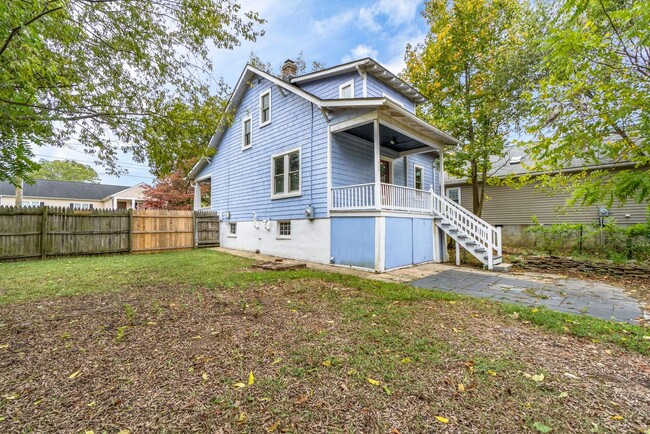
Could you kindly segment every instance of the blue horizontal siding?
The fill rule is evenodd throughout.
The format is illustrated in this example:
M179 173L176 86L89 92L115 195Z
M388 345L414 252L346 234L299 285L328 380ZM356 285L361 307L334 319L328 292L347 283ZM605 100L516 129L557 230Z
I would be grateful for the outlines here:
M415 113L415 103L410 99L373 76L369 74L367 76L367 97L381 97L385 95L404 105L404 108L411 113Z
M361 78L357 72L351 72L335 76L316 80L300 85L302 89L322 99L339 99L339 86L351 80L354 80L354 97L359 98L363 97L363 83Z
M212 175L212 208L221 212L230 211L230 221L250 221L254 211L259 219L295 219L304 218L304 208L311 203L315 208L317 218L327 217L327 131L325 122L320 111L309 102L291 92L284 97L275 85L263 79L247 90L236 112L233 122L224 135L210 164L210 171ZM271 156L299 147L301 151L301 196L292 198L271 199ZM264 127L259 127L259 94L271 88L271 110L272 122ZM242 120L249 115L252 117L252 148L242 151Z

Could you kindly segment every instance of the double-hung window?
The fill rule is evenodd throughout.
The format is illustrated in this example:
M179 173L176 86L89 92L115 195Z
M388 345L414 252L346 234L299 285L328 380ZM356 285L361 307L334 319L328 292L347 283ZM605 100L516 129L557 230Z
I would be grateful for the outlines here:
M300 181L300 150L298 149L283 154L272 157L272 196L277 197L296 196L300 195L301 186Z
M249 116L243 120L242 131L242 149L249 149L252 145L252 120L250 116Z
M414 188L420 190L424 189L423 188L423 168L420 166L415 165L414 168Z
M260 117L259 126L261 127L271 123L271 90L269 89L260 95L259 109L260 113Z
M281 239L290 239L291 237L291 222L289 221L282 221L278 222L278 238Z
M447 188L446 193L447 191L447 197L454 202L460 205L461 203L461 191L460 187L454 187L450 188Z

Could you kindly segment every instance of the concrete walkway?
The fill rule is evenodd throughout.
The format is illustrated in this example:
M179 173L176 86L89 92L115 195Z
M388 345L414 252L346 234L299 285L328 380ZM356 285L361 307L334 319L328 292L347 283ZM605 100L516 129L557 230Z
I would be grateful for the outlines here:
M588 315L600 318L623 322L635 323L644 313L638 301L624 293L622 289L599 282L557 277L550 282L543 282L522 278L514 278L501 274L474 273L461 270L449 270L410 282L413 286L438 289L471 296L531 306L543 306L556 311Z
M354 275L370 279L401 283L408 283L418 287L435 289L494 300L533 306L545 306L549 309L629 323L638 323L638 319L650 315L650 312L645 312L638 301L625 293L622 288L595 281L580 280L557 275L527 272L498 273L469 268L462 268L447 264L430 263L381 273L376 273L346 267L306 262L308 268L317 270ZM276 259L272 256L222 248L215 248L214 250L262 261L272 261Z

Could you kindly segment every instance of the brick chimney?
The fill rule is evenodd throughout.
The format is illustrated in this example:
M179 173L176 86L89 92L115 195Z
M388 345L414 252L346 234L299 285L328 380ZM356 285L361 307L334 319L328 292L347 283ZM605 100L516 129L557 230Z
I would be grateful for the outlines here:
M289 81L293 76L294 78L297 74L297 66L291 59L287 59L284 63L281 69L282 79L285 81Z

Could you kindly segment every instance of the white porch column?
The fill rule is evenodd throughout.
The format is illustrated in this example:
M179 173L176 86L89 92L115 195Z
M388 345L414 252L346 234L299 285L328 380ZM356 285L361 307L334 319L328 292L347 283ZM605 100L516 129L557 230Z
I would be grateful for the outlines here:
M131 202L131 208L134 209L136 208L136 201L137 200L133 199L131 200L132 204Z
M374 195L375 197L375 208L380 211L381 207L381 200L380 169L380 133L379 120L375 118L374 123L374 151L375 187Z
M112 199L112 209L117 209L117 198L114 196Z
M199 210L201 207L201 191L200 184L199 182L195 182L194 191L194 210Z

